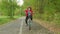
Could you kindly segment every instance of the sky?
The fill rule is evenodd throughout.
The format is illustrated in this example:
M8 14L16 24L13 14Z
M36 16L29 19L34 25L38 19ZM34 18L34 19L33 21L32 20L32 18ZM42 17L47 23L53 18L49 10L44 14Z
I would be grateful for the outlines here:
M17 0L17 5L21 6L25 3L24 2L23 0Z

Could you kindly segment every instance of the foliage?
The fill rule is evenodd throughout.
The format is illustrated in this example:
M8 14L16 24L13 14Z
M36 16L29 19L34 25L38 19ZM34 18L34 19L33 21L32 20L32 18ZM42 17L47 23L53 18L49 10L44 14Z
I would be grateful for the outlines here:
M17 4L15 0L13 1L11 0L7 1L9 0L2 0L1 4L0 5L0 10L3 14L5 16L10 16L10 18L13 18L16 8L18 8Z
M25 2L26 4L24 6L26 5L26 6L31 6L33 10L34 13L34 17L39 18L39 19L42 19L46 21L53 22L58 25L60 24L60 0L43 0L43 2L41 2L41 0L30 0L30 1L26 0L26 2ZM41 4L44 4L42 6L43 9L41 9ZM41 12L41 10L43 10L43 13L40 13ZM28 4L27 4L28 3ZM30 5L29 4L30 4Z

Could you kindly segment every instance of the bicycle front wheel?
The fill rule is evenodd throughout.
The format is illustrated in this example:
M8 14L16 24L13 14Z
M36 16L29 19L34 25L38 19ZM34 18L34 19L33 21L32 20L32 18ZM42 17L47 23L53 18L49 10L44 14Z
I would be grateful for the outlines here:
M31 19L28 19L28 22L29 30L31 30Z

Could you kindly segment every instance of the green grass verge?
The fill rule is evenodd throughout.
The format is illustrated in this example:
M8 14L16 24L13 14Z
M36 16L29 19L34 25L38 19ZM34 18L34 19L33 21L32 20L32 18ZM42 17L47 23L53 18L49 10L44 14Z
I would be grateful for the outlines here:
M0 18L0 25L7 23L12 20L8 18Z
M3 17L5 16L1 16L0 19L0 25L5 24L9 22L18 18L22 16L14 16L14 19L7 18L7 16Z

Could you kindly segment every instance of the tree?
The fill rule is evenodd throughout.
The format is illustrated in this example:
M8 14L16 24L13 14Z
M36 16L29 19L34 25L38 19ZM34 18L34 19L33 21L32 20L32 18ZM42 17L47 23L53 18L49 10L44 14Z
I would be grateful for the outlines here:
M18 8L17 4L15 0L11 1L13 0L2 0L1 10L2 8L5 9L1 11L5 11L4 10L6 11L8 16L10 16L10 18L13 18L15 10L17 9L15 8Z

